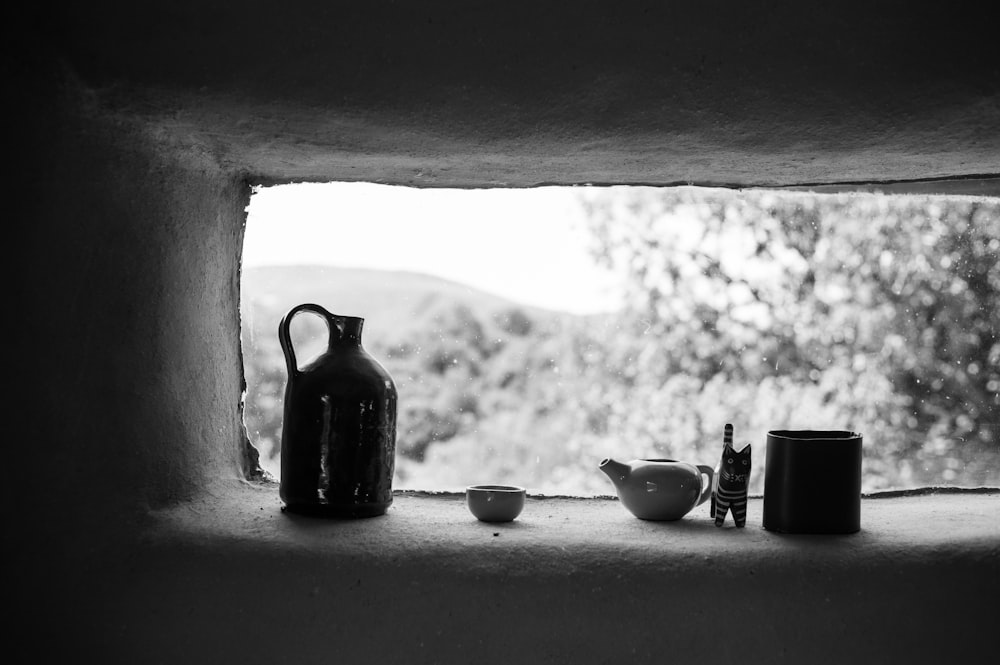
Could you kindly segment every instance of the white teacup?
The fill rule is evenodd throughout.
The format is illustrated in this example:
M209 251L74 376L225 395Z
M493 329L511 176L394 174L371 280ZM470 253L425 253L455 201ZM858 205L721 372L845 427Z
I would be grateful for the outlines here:
M525 501L526 491L523 487L502 485L476 485L467 487L466 492L467 505L470 511L477 519L487 522L506 522L514 520L522 511Z

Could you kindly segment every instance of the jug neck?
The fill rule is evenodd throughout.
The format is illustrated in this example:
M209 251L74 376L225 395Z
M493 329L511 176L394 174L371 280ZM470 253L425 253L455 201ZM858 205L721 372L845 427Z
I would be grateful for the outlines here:
M330 346L339 345L352 345L356 346L360 345L364 319L359 317L339 316L334 316L337 331L331 330L330 341Z

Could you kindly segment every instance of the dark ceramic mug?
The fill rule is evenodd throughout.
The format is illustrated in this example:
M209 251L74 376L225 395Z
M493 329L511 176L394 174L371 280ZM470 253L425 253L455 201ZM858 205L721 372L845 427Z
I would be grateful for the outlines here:
M847 431L775 430L767 433L763 511L763 527L768 530L786 533L821 533L834 534L853 533L860 530L860 507L862 434Z

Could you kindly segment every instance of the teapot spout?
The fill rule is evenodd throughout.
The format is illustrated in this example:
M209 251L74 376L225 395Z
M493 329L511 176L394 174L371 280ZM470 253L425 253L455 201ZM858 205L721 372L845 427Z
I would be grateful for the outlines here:
M631 466L614 460L610 458L606 458L599 464L599 469L607 475L615 485L616 489L622 487L628 477L631 473Z

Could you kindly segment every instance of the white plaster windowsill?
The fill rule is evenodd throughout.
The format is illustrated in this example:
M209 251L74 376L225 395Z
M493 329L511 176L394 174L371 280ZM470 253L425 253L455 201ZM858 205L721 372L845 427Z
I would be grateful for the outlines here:
M677 522L653 522L636 519L616 500L608 497L588 498L529 496L519 519L509 523L481 523L468 512L463 494L398 491L386 516L356 520L330 520L284 513L274 484L247 483L214 492L210 497L157 513L154 533L169 540L172 535L216 539L260 550L307 550L318 556L362 557L367 561L391 560L398 557L431 559L456 553L463 558L457 565L475 567L530 553L532 564L518 569L523 573L557 564L564 569L606 564L610 559L631 567L649 561L699 568L699 561L739 560L741 566L762 565L801 556L847 566L860 559L891 555L903 561L942 549L1000 554L1000 489L936 490L874 494L862 500L861 532L843 535L786 535L762 529L762 498L750 498L746 528L735 529L730 516L723 528L717 528L708 516L708 501ZM472 561L469 553L490 553L486 560Z
M126 653L158 653L158 662L182 662L193 649L220 662L373 663L740 663L932 663L979 662L991 651L1000 586L1000 489L866 498L862 503L862 532L838 536L788 536L761 529L762 500L751 499L746 529L714 527L704 503L677 523L640 522L612 499L529 498L519 519L507 524L478 523L465 508L463 495L399 493L386 516L352 521L332 521L283 514L275 487L245 483L215 490L202 500L155 513L121 586L123 594L113 619L129 626L121 633Z

